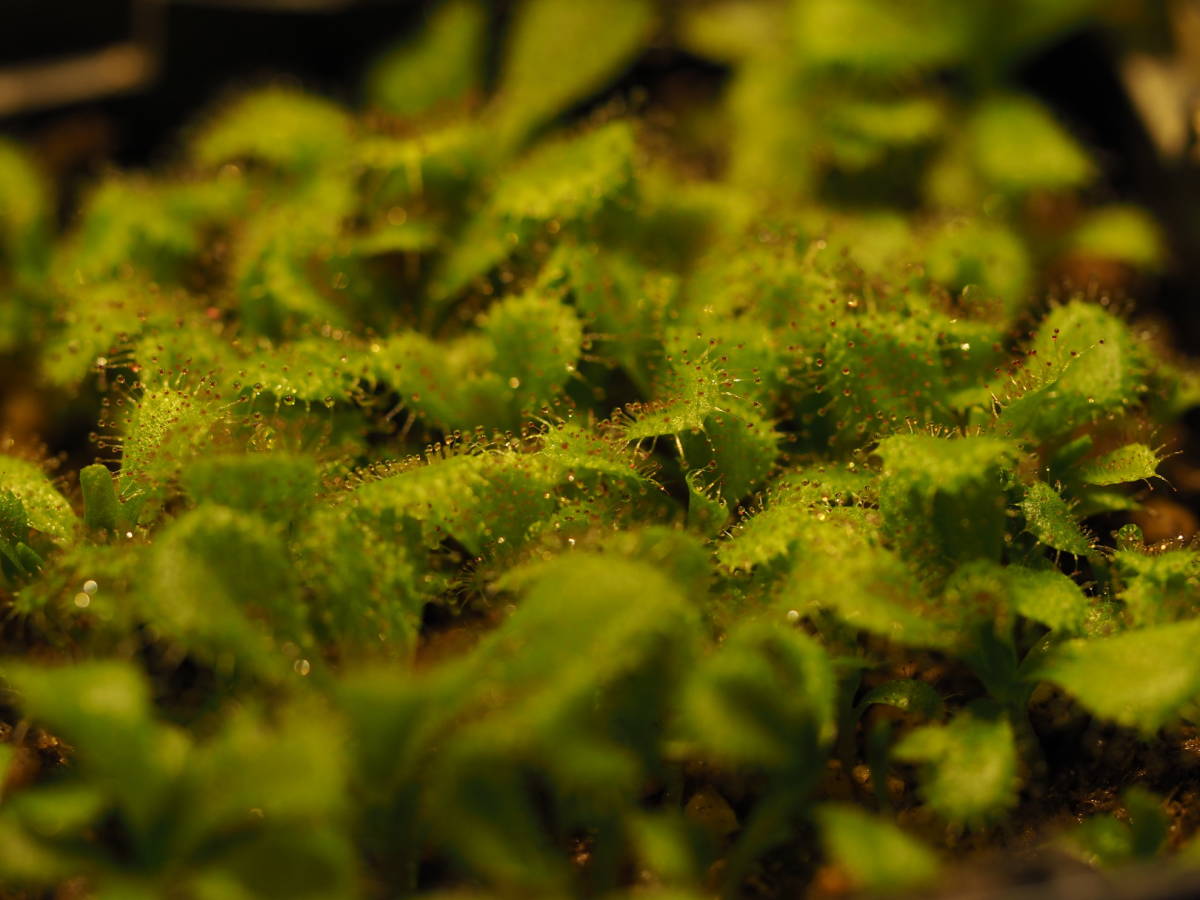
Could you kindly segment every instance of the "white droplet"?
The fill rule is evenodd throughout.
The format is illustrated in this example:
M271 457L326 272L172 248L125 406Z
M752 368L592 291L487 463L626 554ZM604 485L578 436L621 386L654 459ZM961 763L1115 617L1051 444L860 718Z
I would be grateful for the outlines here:
M84 583L82 588L83 592L89 595L95 594L98 589L98 584L95 580L89 579Z
M786 616L786 620L790 623L794 623L798 622L800 618L800 614L798 610L792 609L787 611Z
M514 390L519 388L521 384L520 379L514 376L509 379L508 382L509 387Z
M302 676L307 676L311 670L310 662L306 659L299 659L294 664L293 668L296 673Z
M960 345L960 349L965 352L970 350L971 346L969 342L965 342Z
M91 599L90 595L86 593L80 592L75 595L74 600L75 606L81 609L85 609L90 605Z

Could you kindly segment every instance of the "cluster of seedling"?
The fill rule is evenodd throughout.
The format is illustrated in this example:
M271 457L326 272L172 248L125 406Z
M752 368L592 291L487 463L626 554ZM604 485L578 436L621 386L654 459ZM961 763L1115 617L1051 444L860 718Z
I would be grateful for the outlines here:
M85 407L95 423L88 466L57 473L15 439L0 458L0 563L5 780L0 808L0 881L17 892L69 885L101 897L381 897L452 888L477 896L634 895L665 898L796 890L822 866L869 890L924 886L961 846L1031 809L1048 779L1041 708L1168 738L1191 729L1200 685L1200 618L1193 616L1200 554L1182 543L1146 546L1124 518L1159 468L1161 429L1200 399L1200 382L1145 330L1134 330L1102 292L1046 300L1032 288L1064 259L1102 259L1131 277L1159 263L1155 227L1136 208L1091 208L1052 233L1028 217L1034 196L1075 204L1095 171L1086 153L1034 100L988 89L1019 57L1096 10L1085 3L977 4L817 0L657 10L646 0L528 0L517 8L497 75L485 78L483 4L448 2L415 38L369 70L367 115L285 87L239 94L196 123L173 169L105 175L57 237L51 188L19 147L0 144L0 344L52 414ZM726 102L643 121L619 103L560 121L616 78L651 40L672 36L732 68ZM1112 862L1155 854L1167 839L1158 799L1136 785L1123 803L1134 824L1098 817L1068 838L1081 853ZM869 212L854 202L861 185L920 187L920 198L880 193ZM962 76L958 95L918 77L934 69Z

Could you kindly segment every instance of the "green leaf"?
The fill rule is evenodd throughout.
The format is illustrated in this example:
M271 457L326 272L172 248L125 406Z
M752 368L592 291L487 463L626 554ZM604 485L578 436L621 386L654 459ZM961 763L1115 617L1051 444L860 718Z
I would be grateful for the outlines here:
M368 68L365 78L365 95L368 103L393 114L407 117L421 115L446 104L461 101L479 88L486 45L488 18L484 6L473 0L454 0L437 7L416 38L388 50Z
M1025 527L1039 542L1049 547L1079 556L1085 556L1092 551L1091 543L1076 522L1076 518L1067 503L1054 488L1042 481L1036 481L1026 487L1025 494L1020 506L1025 518Z
M171 312L177 318L182 312L176 296L163 291L153 295L145 284L130 279L76 287L67 291L62 313L63 327L51 341L41 360L42 374L49 383L70 388L80 385L95 371L106 367L110 358L120 358L131 341L152 325L158 327Z
M84 526L93 530L104 530L115 533L122 519L121 505L117 497L113 476L104 465L95 464L81 469L79 475L84 502Z
M152 722L149 687L143 675L125 663L110 661L77 662L69 666L41 667L6 660L0 667L0 674L15 692L22 710L76 746L76 758L83 771L95 778L91 783L118 799L132 813L135 825L145 825L163 799L164 788L183 764L187 750L186 741L177 733L162 733Z
M537 148L502 176L491 198L491 209L504 220L518 225L556 221L562 224L591 221L614 204L632 199L634 139L630 123L618 121L600 127L581 136L554 140Z
M278 714L281 721L270 727L259 717L244 711L230 719L216 736L199 747L190 760L182 785L190 807L180 837L182 843L198 842L232 827L245 826L259 816L273 828L287 824L309 825L340 816L346 804L344 746L338 735L329 729L312 728L311 716L328 711L315 707L282 708ZM218 792L210 788L218 783L222 787Z
M0 494L0 541L12 545L20 541L27 539L30 526L28 514L20 497L10 489L4 489Z
M309 644L306 608L299 602L297 581L280 538L262 518L224 507L207 504L179 517L155 540L140 586L140 607L166 636L209 662L278 680L291 674L291 663L274 649L274 636L303 645Z
M568 882L566 864L540 826L539 817L519 765L491 740L458 740L443 756L431 787L436 791L436 805L431 811L433 833L461 863L485 875L490 883L502 885L513 893L529 896L554 896L563 893Z
M1077 488L1072 492L1077 495L1079 503L1074 509L1075 518L1083 518L1112 512L1135 512L1143 508L1136 498L1121 490L1093 488Z
M857 140L887 148L922 144L934 139L945 126L945 110L935 99L926 96L914 95L885 101L869 100L848 100L832 109L832 126Z
M697 861L699 856L694 835L683 816L672 810L662 814L655 812L636 815L630 819L631 840L640 863L666 883L690 883L696 878L698 871ZM655 900L697 900L692 894L668 890L662 892L654 891L649 896Z
M430 222L407 220L399 225L389 223L380 225L355 237L351 245L351 254L367 257L375 257L396 254L415 254L428 253L438 248L442 236L436 226Z
M865 445L870 424L860 413L865 408L875 409L888 426L876 433L896 433L925 424L951 425L958 417L953 411L958 390L980 383L997 359L993 348L1000 336L995 324L948 315L917 302L906 310L867 310L861 314L842 316L825 324L825 343L815 349L809 371L826 396L823 414L837 432L830 444L848 451ZM893 260L888 267L909 265L902 260Z
M11 812L29 832L45 839L51 839L64 833L71 833L92 825L107 805L104 793L94 786L65 783L46 786L35 790L18 792L11 800Z
M1160 460L1156 453L1146 445L1132 442L1082 466L1077 476L1083 483L1098 485L1110 485L1154 478L1159 477L1156 470Z
M193 158L202 165L213 166L229 161L244 159L261 161L284 170L306 170L326 162L345 159L350 146L350 119L339 107L323 99L287 88L272 87L246 94L219 111L194 139L191 150Z
M1003 570L1009 586L1013 609L1022 616L1045 625L1053 631L1068 633L1081 633L1087 621L1091 607L1089 599L1071 578L1054 569L1032 569L1017 565L1010 565Z
M882 0L841 0L834 2L819 0L802 0L794 4L794 32L800 57L807 66L834 69L842 68L883 79L890 79L957 63L968 54L971 22L964 10L952 4L917 2L898 6Z
M205 894L197 890L198 900L210 900L264 898L307 898L311 900L348 900L355 896L356 866L353 849L337 827L321 822L290 826L278 826L242 838L236 842L210 868L195 880L208 882L211 893Z
M1114 554L1115 567L1120 577L1121 586L1118 595L1133 622L1140 626L1166 623L1194 615L1196 607L1196 591L1200 578L1200 554L1188 549L1176 549L1150 554L1134 550L1122 549Z
M835 679L826 652L808 636L782 624L762 622L741 624L703 664L689 682L683 702L683 729L708 751L731 764L756 766L772 771L806 772L819 764L821 751L832 739L835 727L834 707Z
M826 803L817 807L815 811L821 842L827 857L844 869L858 888L868 891L882 893L914 890L928 884L938 875L939 863L933 852L895 825L850 806Z
M121 740L130 740L145 729L150 717L150 693L143 677L131 667L119 662L95 662L50 668L7 661L1 669L5 679L18 693L20 706L31 714L68 734L86 748L86 754L97 762L107 762L109 756L121 757Z
M948 725L926 726L912 731L894 748L893 755L898 760L921 764L922 793L931 808L950 822L972 825L980 824L995 818L1016 803L1018 783L1016 745L1011 723L1004 717L985 717L970 711L958 714Z
M745 316L779 327L799 317L802 324L816 326L819 320L807 304L796 305L795 296L811 296L832 302L837 297L840 286L834 277L813 263L812 251L798 241L744 242L721 242L697 261L690 274L688 293L697 305L722 321Z
M382 349L380 344L373 344L368 350L349 340L308 337L272 346L262 341L249 358L235 358L226 362L227 391L256 399L262 393L290 406L294 402L302 403L307 410L313 402L331 409L335 403L351 403L362 399L364 389L376 384L377 352Z
M770 471L778 454L778 434L771 425L747 411L715 411L706 416L700 429L677 435L684 449L683 462L689 470L700 474L704 481L713 480L726 504L734 506L762 482Z
M120 175L106 178L94 187L86 197L76 225L58 249L54 267L61 273L60 284L67 293L80 296L73 312L87 318L89 295L110 279L118 282L104 293L113 308L132 307L131 313L146 312L149 304L160 305L165 298L146 290L141 277L130 277L132 263L149 283L179 283L188 266L203 250L206 236L220 223L244 212L248 193L246 182L237 174L216 173L208 177L176 180L154 179L138 175ZM107 316L92 316L109 335L121 330L104 321ZM122 291L125 295L126 304L120 304Z
M431 280L429 292L432 306L436 309L445 305L469 288L485 291L490 287L486 277L502 265L528 236L515 230L506 230L489 207L468 220L457 234L455 242L439 261Z
M941 717L944 707L943 699L928 683L912 679L897 679L885 683L869 691L858 703L858 708L863 710L871 704L885 704L926 719L935 720Z
M310 606L314 632L321 643L337 647L343 657L365 660L377 656L408 659L415 647L423 606L445 582L422 569L419 558L398 540L394 531L359 519L350 504L319 510L304 521L291 548L297 570L304 572L304 592ZM373 561L371 565L362 564L367 558Z
M731 377L705 353L697 359L692 357L678 334L673 334L670 348L678 351L664 378L660 392L665 399L644 405L633 405L626 410L633 418L621 428L625 440L640 442L666 435L673 436L685 470L701 471L704 483L716 483L725 502L732 506L740 501L767 477L779 452L779 435L771 424L736 395Z
M1193 620L1144 628L1112 636L1067 642L1054 649L1031 674L1032 678L1051 682L1061 687L1092 714L1149 735L1173 719L1200 696L1200 659L1194 650L1200 637L1200 621Z
M1013 398L1003 407L998 424L1012 433L1042 440L1069 432L1134 403L1139 397L1138 377L1143 365L1126 324L1099 306L1077 300L1055 309L1043 320L1027 353L1024 366L1009 383L994 386L993 394Z
M51 538L55 543L64 544L72 538L78 529L78 521L67 500L58 492L39 466L27 460L0 454L0 490L8 491L22 503L29 526Z
M532 461L514 456L464 455L415 466L361 486L351 497L358 519L383 527L408 520L418 523L426 546L436 546L445 536L452 536L474 553L480 553L500 539L515 543L524 540L531 525L554 510L553 499L542 496L550 485L545 474Z
M1134 785L1124 791L1121 799L1129 815L1133 836L1133 853L1136 858L1145 860L1154 858L1165 846L1169 835L1170 821L1164 807L1164 799L1140 785Z
M790 553L796 542L806 534L819 508L846 503L867 493L869 477L865 474L834 466L812 466L786 473L771 483L766 492L767 506L748 518L742 518L717 548L718 560L729 569L749 569Z
M10 883L52 885L78 875L79 860L61 852L30 833L19 823L8 817L2 817L0 821L0 874Z
M567 291L567 297L593 332L604 353L619 362L640 387L648 390L653 381L649 370L656 364L661 347L658 340L659 322L678 292L678 278L670 273L650 270L631 253L617 251L597 252L595 248L567 237L559 243L539 275L539 285L547 291Z
M477 452L400 466L386 476L363 484L347 498L355 518L393 541L400 538L414 546L436 547L449 535L474 553L491 555L521 549L539 523L545 522L565 504L595 492L617 503L627 503L632 492L643 502L660 492L639 470L637 457L622 446L570 423L544 432L540 453L521 453L482 448ZM612 515L606 504L603 515Z
M1029 251L1018 234L1009 226L985 219L954 219L937 229L930 237L925 253L926 264L930 278L952 292L970 301L973 308L987 308L988 302L998 298L1002 301L1002 309L1011 313L1023 307L1034 276ZM969 352L979 353L985 347L972 344Z
M460 203L467 190L483 172L487 146L485 132L473 121L455 121L414 136L396 136L381 134L370 134L359 137L353 145L353 160L366 170L369 208L387 217L395 215L393 204L412 201L420 198L441 203ZM413 220L405 219L401 226Z
M764 48L780 41L782 28L785 24L778 8L744 0L727 0L727 2L682 7L680 11L682 18L680 38L686 49L702 56L722 62L737 63L753 57Z
M319 482L316 464L312 458L281 452L209 456L192 462L183 470L181 481L190 500L195 504L211 502L243 511L255 513L272 520L286 520L297 517L316 495Z
M814 515L808 528L797 542L785 600L799 609L825 609L853 628L884 637L904 646L946 647L957 640L956 624L947 619L945 612L932 606L910 568L894 553L879 545L878 538L854 510L838 510Z
M1069 834L1068 841L1081 851L1091 863L1110 866L1154 859L1163 848L1168 837L1169 823L1161 798L1140 785L1134 785L1124 791L1121 798L1129 820L1124 822L1111 815L1095 816L1087 820Z
M621 72L643 46L653 20L653 8L643 0L580 0L566 4L553 0L523 0L508 36L493 112L496 117L502 145L516 145L535 128L595 92Z
M504 386L513 392L513 405L519 410L537 410L552 400L574 370L583 344L583 326L571 308L555 299L533 292L506 298L490 307L481 324L481 330L490 342L493 356L491 370Z
M1133 841L1132 831L1128 824L1108 815L1090 817L1071 831L1065 839L1069 847L1082 855L1092 865L1114 866L1128 863L1133 857L1132 845Z
M687 524L690 529L708 535L717 534L724 526L729 516L729 509L725 501L709 487L701 483L703 472L694 469L686 472L685 479L688 491Z
M520 887L539 895L564 881L564 865L540 823L529 776L549 786L562 825L570 830L592 819L629 814L636 807L647 761L658 755L662 716L689 659L698 626L690 605L662 572L647 563L605 554L573 552L528 569L521 576L519 609L449 674L467 689L457 711L458 731L440 743L430 771L423 776L430 827L440 844L495 883ZM563 629L564 615L572 627Z
M401 332L385 340L374 360L381 380L394 386L405 400L435 424L446 429L478 427L513 430L554 403L576 367L584 340L582 324L569 306L536 290L498 300L480 319L480 330L439 345L418 332Z
M234 248L231 267L241 314L253 331L277 337L290 334L298 323L346 324L348 318L338 291L333 287L338 277L331 264L342 220L352 216L355 199L351 180L340 175L313 180L293 189L286 203L274 204L247 221Z
M226 408L214 391L202 383L196 391L164 385L148 386L135 401L123 424L121 475L126 482L122 487L122 493L127 499L131 492L166 487L174 482L183 466L220 445L225 436Z
M11 251L13 242L21 240L24 230L38 227L40 220L47 215L50 201L49 186L39 173L32 156L15 143L5 140L0 145L0 195L5 201L1 204L5 251Z
M896 435L881 440L876 451L884 463L879 489L879 503L885 524L897 544L909 552L935 563L976 558L1000 559L1007 519L1005 484L1019 452L1012 442L989 436L942 438L926 435Z
M980 105L968 123L973 158L983 177L999 190L1015 192L1064 189L1081 186L1094 178L1095 166L1078 144L1051 116L1041 105L1029 98L1015 95L1003 95L990 98Z
M1068 238L1067 252L1090 258L1113 260L1143 269L1156 270L1164 263L1167 255L1166 240L1158 223L1140 208L1132 206L1114 205L1097 208L1087 213Z
M21 281L38 277L47 256L50 218L53 202L53 191L33 158L21 148L7 140L0 140L0 265L10 266ZM0 327L0 347L12 340L17 335L6 335Z

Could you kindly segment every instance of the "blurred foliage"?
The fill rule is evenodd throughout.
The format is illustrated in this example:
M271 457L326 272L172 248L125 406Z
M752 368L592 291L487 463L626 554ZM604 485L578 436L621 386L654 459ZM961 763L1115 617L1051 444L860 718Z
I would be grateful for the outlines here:
M1149 546L1102 515L1135 509L1164 457L1160 433L1199 398L1196 371L1130 324L1109 290L1051 291L1060 272L1098 264L1124 287L1163 265L1163 235L1142 209L1091 201L1102 167L1082 141L1009 77L1045 45L1116 14L1099 1L807 0L656 5L646 0L529 0L516 6L491 72L487 6L453 0L366 69L362 115L289 87L247 91L202 115L170 170L102 175L60 230L50 180L18 145L0 143L0 344L8 379L50 418L88 418L92 444L56 470L29 438L0 443L0 583L3 715L0 883L26 897L64 884L93 897L388 897L462 889L479 896L744 896L748 886L839 872L846 884L877 892L928 886L965 831L984 842L1022 815L1022 791L1050 778L1030 711L1051 694L1075 723L1088 716L1151 737L1197 725L1200 553L1182 541ZM650 47L680 46L728 70L720 98L689 97L665 119L605 93ZM1090 861L1147 859L1165 846L1161 803L1136 787L1123 799L1131 821L1094 818L1066 839Z

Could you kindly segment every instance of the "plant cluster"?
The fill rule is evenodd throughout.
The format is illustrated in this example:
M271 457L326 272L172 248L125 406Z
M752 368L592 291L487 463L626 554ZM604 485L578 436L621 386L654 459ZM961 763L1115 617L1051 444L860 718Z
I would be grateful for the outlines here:
M485 73L486 10L458 0L368 71L365 114L286 87L237 95L195 124L171 167L102 177L60 234L52 188L20 147L0 144L0 340L15 384L31 379L50 414L90 417L93 464L58 473L15 436L0 455L0 569L5 730L0 879L15 891L70 885L95 897L354 897L459 889L463 895L685 897L796 889L820 870L870 890L927 885L957 850L1028 815L1056 771L1045 741L1081 740L1090 719L1150 738L1192 733L1200 691L1199 553L1182 542L1146 546L1128 517L1163 458L1159 430L1200 400L1196 376L1102 292L1046 298L1046 276L1082 261L1133 278L1162 260L1156 227L1139 209L1090 203L1096 164L1042 106L1004 87L1008 68L1056 34L1104 11L1086 0L1011 2L804 0L656 10L647 0L527 0L517 9L495 78ZM562 123L665 35L730 67L728 91L663 123L616 101ZM1110 862L1156 854L1167 838L1160 799L1133 785L1123 801L1131 821L1092 818L1071 838L1083 854Z

